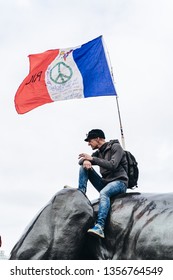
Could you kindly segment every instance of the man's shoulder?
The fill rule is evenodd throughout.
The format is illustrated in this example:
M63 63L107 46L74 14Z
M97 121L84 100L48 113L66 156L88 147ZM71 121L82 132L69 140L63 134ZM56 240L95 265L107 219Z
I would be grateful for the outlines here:
M107 143L110 143L115 144L113 143L117 144L121 144L120 143L118 139L115 139L111 140Z
M109 140L111 141L107 142L107 147L117 146L121 146L119 140L117 139L113 139L115 140Z

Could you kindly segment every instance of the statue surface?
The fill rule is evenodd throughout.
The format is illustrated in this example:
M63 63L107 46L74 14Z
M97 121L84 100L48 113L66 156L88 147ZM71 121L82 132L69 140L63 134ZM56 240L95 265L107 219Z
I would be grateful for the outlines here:
M81 192L76 189L64 189L57 193L45 207L40 212L27 228L22 236L12 250L10 260L72 260L81 259L106 260L110 259L125 260L173 260L173 193L158 194L146 193L137 193L131 192L111 198L111 207L107 221L105 231L105 239L96 238L87 234L87 230L93 225L98 211L98 200L92 202Z

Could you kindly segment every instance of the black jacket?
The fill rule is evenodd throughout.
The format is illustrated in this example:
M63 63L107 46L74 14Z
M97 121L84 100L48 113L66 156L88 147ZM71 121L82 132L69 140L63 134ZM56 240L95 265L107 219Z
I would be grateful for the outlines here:
M118 140L109 140L111 141L107 142L101 146L102 147L92 154L93 160L91 161L92 165L98 165L100 168L100 172L105 183L108 183L112 181L119 180L123 181L126 185L128 185L127 164L126 156L125 153Z

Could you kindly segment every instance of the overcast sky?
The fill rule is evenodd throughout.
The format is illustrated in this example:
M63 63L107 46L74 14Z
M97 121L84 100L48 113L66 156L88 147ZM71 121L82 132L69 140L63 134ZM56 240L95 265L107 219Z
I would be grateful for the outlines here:
M82 152L92 153L91 149L84 140L86 133L93 128L99 128L104 130L107 140L117 139L121 141L118 117L115 97L100 97L81 100L73 100L57 102L41 106L23 115L18 115L14 106L14 97L18 87L29 72L29 64L28 55L45 51L50 49L74 47L87 42L102 35L108 49L113 69L116 89L119 97L119 102L125 138L126 149L131 151L136 156L140 170L139 191L143 193L150 192L172 192L173 156L173 133L172 129L173 113L172 107L173 97L172 69L173 65L173 0L75 0L48 0L0 0L0 59L1 63L0 104L0 128L1 132L0 143L0 233L3 242L2 249L8 254L22 234L25 228L41 208L66 184L77 187L78 177L78 154ZM99 197L98 193L89 185L88 196L91 200Z

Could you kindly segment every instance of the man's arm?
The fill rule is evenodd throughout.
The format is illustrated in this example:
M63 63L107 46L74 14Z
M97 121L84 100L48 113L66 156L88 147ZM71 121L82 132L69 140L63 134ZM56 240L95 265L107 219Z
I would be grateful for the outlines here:
M80 155L79 153L79 159L81 159L91 161L93 160L93 157L92 156L85 153L81 153Z
M93 166L92 165L91 162L93 158L91 158L93 157L85 153L81 153L80 155L79 153L79 163L81 166L82 164L84 168L89 169Z
M118 166L123 156L124 152L124 151L120 145L118 144L113 144L111 148L111 156L110 160L107 160L99 158L93 156L93 158L92 163L109 170L115 170Z
M97 164L93 163L93 156L97 157L98 153L98 151L95 152L91 155L85 154L87 153L83 153L79 154L79 165L83 165L84 168L88 169L92 167L92 165L96 165Z

